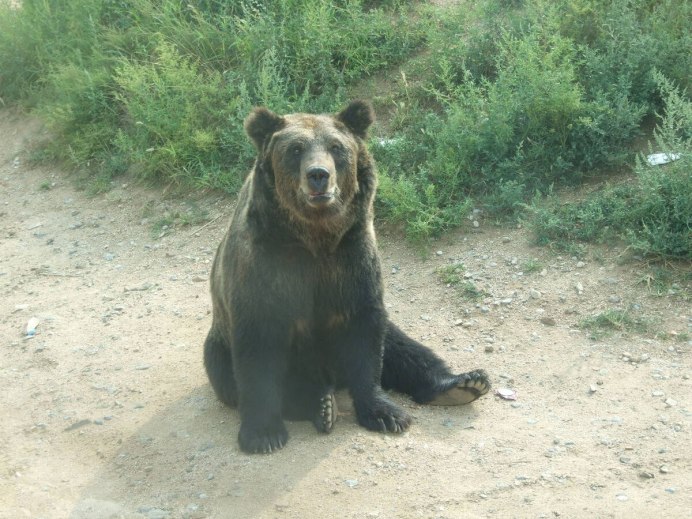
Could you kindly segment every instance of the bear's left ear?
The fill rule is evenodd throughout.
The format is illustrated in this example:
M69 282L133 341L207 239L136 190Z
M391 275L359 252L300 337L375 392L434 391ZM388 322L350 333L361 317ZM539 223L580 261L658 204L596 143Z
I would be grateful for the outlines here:
M262 150L263 144L267 138L285 126L285 119L272 112L266 108L262 107L258 107L253 109L245 120L244 125L245 131L254 143L258 151Z
M337 114L337 119L347 126L354 134L361 138L366 139L368 129L374 121L375 117L374 111L372 106L369 102L362 100L354 100L343 110Z

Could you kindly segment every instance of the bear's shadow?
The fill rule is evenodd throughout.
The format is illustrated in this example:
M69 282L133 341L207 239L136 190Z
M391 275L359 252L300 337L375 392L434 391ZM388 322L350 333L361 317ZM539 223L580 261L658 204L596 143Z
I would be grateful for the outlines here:
M254 516L273 503L281 494L291 489L307 473L318 465L358 427L352 417L341 420L332 434L326 435L318 433L310 422L286 422L290 437L288 445L278 452L265 455L249 455L240 451L236 438L240 424L238 412L221 404L206 383L159 411L128 438L117 440L118 447L113 457L105 461L97 476L81 493L70 517L76 519L122 517L131 518L155 516L159 514L163 517L187 517L204 516L211 511L206 503L213 497L215 511L241 509L244 516Z
M81 493L70 517L74 519L113 518L190 517L224 516L224 511L235 510L235 517L255 517L277 502L309 473L328 459L333 451L351 444L359 434L379 434L367 432L356 424L348 394L342 391L337 394L340 416L333 432L327 435L318 433L310 422L286 422L290 437L286 447L275 453L264 455L249 455L240 451L236 438L240 423L237 410L226 407L217 400L208 384L196 388L155 414L129 437L118 441L118 447L113 457L105 460L102 468L92 482ZM474 420L473 413L457 412L465 420ZM470 411L473 406L462 406Z

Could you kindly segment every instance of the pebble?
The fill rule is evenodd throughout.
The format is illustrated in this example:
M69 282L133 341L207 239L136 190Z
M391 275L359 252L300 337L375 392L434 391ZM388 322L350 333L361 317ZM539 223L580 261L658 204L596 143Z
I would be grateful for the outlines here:
M493 346L489 344L485 346L484 351L487 353L493 353L494 351L494 346Z
M345 483L349 488L353 488L357 486L359 482L358 481L357 479L347 479L343 481L345 482Z
M550 317L543 317L539 319L541 323L547 326L556 326L556 322L554 318Z
M615 295L611 295L610 297L609 295L609 302L614 304L622 302L620 297Z
M629 499L627 495L623 494L619 494L615 497L617 497L617 500L622 501L626 501Z
M669 398L668 398L663 402L665 403L667 407L673 407L677 405L677 401L673 399Z
M658 390L655 390L651 392L651 395L654 397L662 397L666 394L662 391Z
M583 285L581 282L577 282L574 286L578 294L580 295L583 293L584 289Z
M576 267L578 268L582 268L585 267L586 263L582 261L580 261L576 263Z
M442 256L444 254L443 251L439 250L437 252L436 250L436 255L438 256Z
M532 299L540 299L542 296L541 292L533 288L529 290L529 297Z
M431 320L431 316L427 314L422 314L421 316L420 314L420 319L425 321L429 321Z
M663 474L669 474L670 472L670 470L668 466L664 464L659 467L659 472Z

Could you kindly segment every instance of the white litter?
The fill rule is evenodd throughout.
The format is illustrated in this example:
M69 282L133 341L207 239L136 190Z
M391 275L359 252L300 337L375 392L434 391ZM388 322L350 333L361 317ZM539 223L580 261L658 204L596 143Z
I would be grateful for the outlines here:
M681 157L679 153L658 153L654 154L647 155L647 162L653 166L666 164L673 161L677 160Z

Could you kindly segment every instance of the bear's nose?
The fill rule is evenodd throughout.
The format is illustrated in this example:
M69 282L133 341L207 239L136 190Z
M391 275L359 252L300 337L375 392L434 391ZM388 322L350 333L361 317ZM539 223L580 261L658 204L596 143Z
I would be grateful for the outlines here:
M307 169L306 174L310 191L314 193L322 193L326 192L330 175L329 170L322 166L312 166Z

